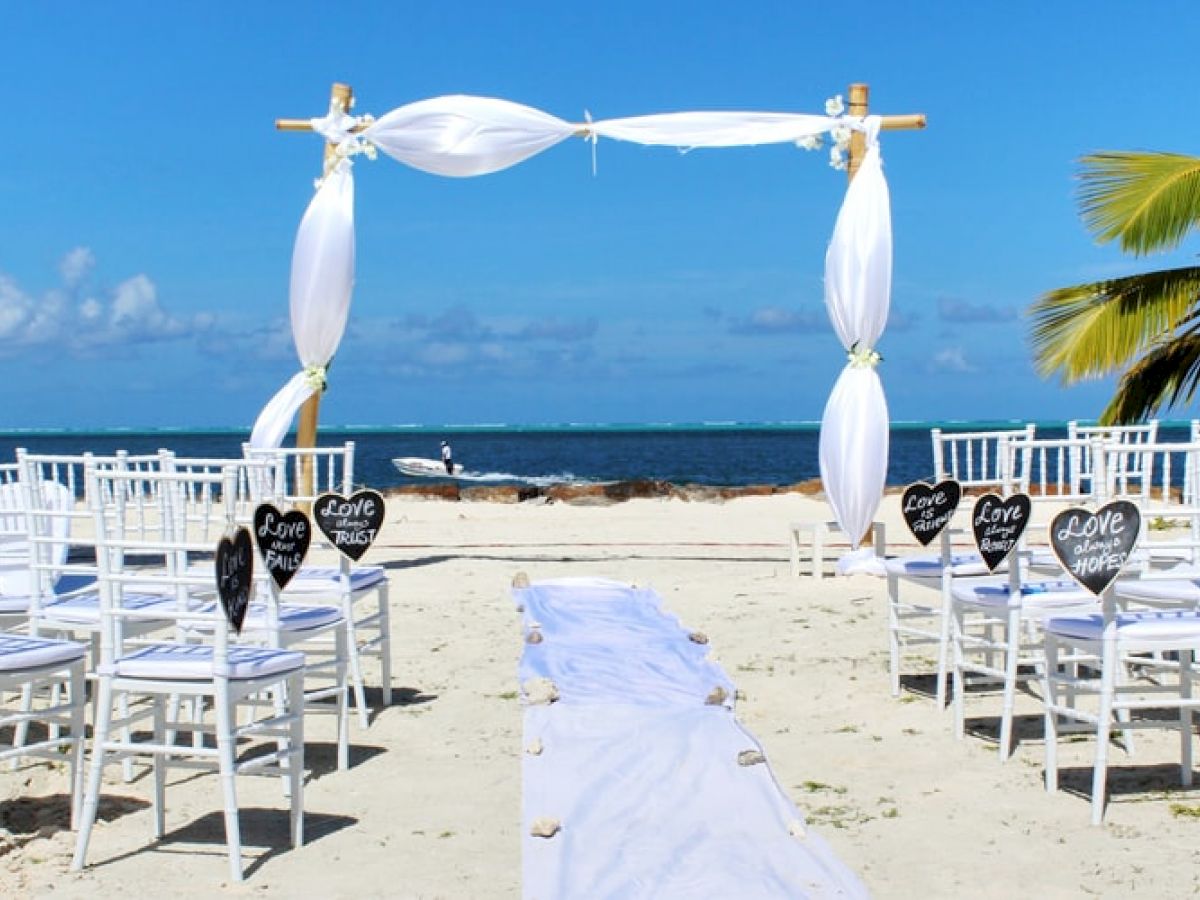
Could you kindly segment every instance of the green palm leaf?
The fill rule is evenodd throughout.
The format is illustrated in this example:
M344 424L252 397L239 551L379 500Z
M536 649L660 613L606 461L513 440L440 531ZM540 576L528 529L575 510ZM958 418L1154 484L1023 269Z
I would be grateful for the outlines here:
M1193 329L1152 349L1122 376L1115 394L1101 416L1102 424L1121 424L1141 421L1155 414L1164 403L1172 405L1193 399L1200 376L1200 335Z
M1123 250L1139 255L1177 246L1189 230L1200 224L1200 158L1186 155L1163 153L1110 152L1083 156L1079 200L1086 226L1104 243L1118 238Z
M1036 368L1043 377L1058 373L1067 384L1083 379L1100 376L1124 365L1149 346L1171 334L1193 314L1200 294L1200 268L1188 267L1075 286L1052 291L1035 302L1030 311L1034 321L1032 340Z

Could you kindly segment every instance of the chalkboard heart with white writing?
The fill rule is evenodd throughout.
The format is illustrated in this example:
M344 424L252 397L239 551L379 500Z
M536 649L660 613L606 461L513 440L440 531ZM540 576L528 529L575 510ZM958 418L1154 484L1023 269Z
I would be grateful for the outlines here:
M256 507L253 518L255 539L265 566L281 591L299 570L311 542L311 527L308 519L302 511L294 510L284 513L271 504L265 503Z
M972 531L981 556L988 569L993 572L1017 545L1028 524L1031 508L1029 495L1016 494L1006 499L991 493L982 495L976 502L972 514Z
M356 562L362 557L376 539L384 519L384 501L382 496L374 490L365 489L356 492L348 498L336 493L327 493L319 496L313 506L313 518L318 528L340 552Z
M1097 595L1101 594L1117 576L1135 547L1140 529L1140 513L1136 505L1129 501L1119 500L1104 505L1094 513L1080 508L1070 508L1059 513L1052 521L1050 527L1050 540L1054 553L1070 575L1088 590Z
M902 514L911 532L922 545L928 545L946 527L958 506L961 496L961 486L957 481L948 480L932 485L922 482L913 483L904 490L902 497Z
M253 553L250 532L244 527L240 527L232 540L223 537L218 544L215 560L215 566L218 594L227 619L236 632L240 633L245 617L250 597L253 572Z

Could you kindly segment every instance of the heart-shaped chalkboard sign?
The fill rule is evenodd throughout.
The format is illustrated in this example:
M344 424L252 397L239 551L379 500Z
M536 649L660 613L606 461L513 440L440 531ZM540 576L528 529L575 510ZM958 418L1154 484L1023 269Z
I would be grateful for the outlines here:
M377 491L365 489L356 492L348 498L336 493L326 493L318 496L313 506L313 517L317 526L337 550L356 562L363 556L377 537L384 521L384 499Z
M253 552L250 531L244 527L239 527L232 540L224 536L217 545L215 566L218 594L227 619L236 632L240 634L250 598L253 572Z
M904 491L902 497L902 514L911 532L922 545L928 545L946 527L957 508L961 498L961 485L955 480L946 480L931 486L923 481L910 484Z
M1117 500L1102 506L1095 513L1079 508L1069 508L1057 514L1050 524L1050 540L1054 553L1070 575L1093 594L1100 595L1118 575L1136 545L1140 530L1141 518L1137 505L1125 500Z
M990 571L994 571L1004 561L1017 545L1028 524L1031 510L1030 496L1023 494L1015 494L1006 499L988 492L977 499L972 514L972 530L977 547L984 562Z
M297 509L284 513L271 504L263 503L256 507L253 518L255 539L265 566L280 590L284 588L300 568L311 542L311 526L306 515Z

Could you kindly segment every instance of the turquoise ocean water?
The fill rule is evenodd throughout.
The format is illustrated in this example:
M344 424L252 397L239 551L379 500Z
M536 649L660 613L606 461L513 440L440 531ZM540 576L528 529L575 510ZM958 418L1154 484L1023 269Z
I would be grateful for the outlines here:
M564 482L600 482L645 479L716 486L786 485L818 477L819 423L746 423L725 422L622 425L571 424L512 426L504 424L322 428L318 443L324 445L353 440L356 445L355 482L382 489L418 480L400 474L390 460L403 456L438 458L441 440L450 440L456 461L464 464L469 482L545 484ZM17 446L44 453L111 453L121 449L138 454L168 447L182 457L240 456L247 430L115 429L100 431L0 431L0 459L11 459ZM932 475L931 427L960 431L1018 427L1023 423L1011 421L896 422L891 427L888 484L903 485ZM1162 440L1184 440L1189 435L1186 421L1160 425ZM1067 435L1066 422L1038 423L1038 436L1059 437Z

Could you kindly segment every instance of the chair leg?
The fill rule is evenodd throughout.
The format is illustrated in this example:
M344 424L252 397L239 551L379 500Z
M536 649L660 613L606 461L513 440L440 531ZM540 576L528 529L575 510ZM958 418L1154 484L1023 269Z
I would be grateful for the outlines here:
M122 741L127 744L132 742L132 730L128 722L130 714L128 694L122 691L117 697L119 717L122 721L121 732ZM127 756L122 762L122 776L125 783L131 783L134 777L133 768L133 758Z
M390 616L389 586L386 579L379 585L378 600L378 617L381 683L382 703L385 708L390 707L392 700L391 669Z
M214 700L219 764L219 775L223 791L225 828L231 879L237 882L243 881L240 841L240 830L235 779L236 769L233 708L228 684L218 679ZM302 684L297 695L302 705L303 689Z
M49 703L51 707L57 707L61 705L63 693L63 683L56 680L51 686ZM51 724L48 729L48 738L52 740L57 740L60 736L60 727L56 724Z
M293 713L289 731L289 740L287 762L288 772L290 779L290 825L293 848L302 846L304 838L303 803L304 741L303 688L303 670L288 678L288 695L293 698L291 708ZM345 690L341 693L342 701L342 723L339 728L345 730Z
M822 523L814 524L812 541L813 573L814 580L821 580L823 577L823 540L826 530L826 526Z
M789 566L791 577L796 578L800 576L799 537L799 532L794 526L789 529Z
M1103 642L1101 666L1101 682L1100 701L1097 717L1097 743L1094 764L1092 794L1092 807L1091 824L1100 825L1103 818L1105 802L1108 746L1111 732L1116 674L1116 668L1120 663L1114 638L1106 637Z
M1057 678L1058 645L1055 638L1048 634L1045 641L1045 672L1043 683L1045 764L1045 787L1048 792L1056 792L1058 785L1057 758L1057 714L1055 710L1058 704L1059 692Z
M360 727L366 729L369 725L369 715L366 703L357 632L352 601L347 597L343 603L343 613L345 617L345 628L347 636L350 670L356 710Z
M1190 702L1192 695L1192 671L1194 663L1194 652L1190 649L1183 649L1179 654L1181 700L1179 714L1179 729L1181 745L1181 786L1190 787L1193 781L1192 774L1193 755L1192 750L1192 710Z
M965 665L964 650L965 628L965 610L958 602L952 605L953 615L952 645L953 651L953 672L954 676L953 691L954 725L955 735L960 741L965 735L965 682L964 671Z
M952 612L952 605L951 582L949 576L944 575L942 585L941 624L938 650L936 696L938 710L944 709L946 705L947 685L947 670Z
M165 787L167 756L162 753L155 753L152 761L154 837L160 840L165 833ZM153 723L154 739L156 743L166 743L166 716L163 696L155 696L152 701L153 705Z
M84 776L84 756L83 751L86 738L85 707L86 702L85 691L86 678L84 660L80 660L71 666L69 674L70 716L70 732L71 738L69 767L71 779L71 829L78 831L80 822Z
M337 686L336 705L337 731L337 770L348 770L349 717L348 710L347 657L349 652L346 629L340 628L336 630L335 645L336 660L335 665L335 682Z
M1021 643L1021 626L1019 609L1014 607L1009 613L1005 635L1005 673L1003 693L1003 702L999 740L999 756L1001 762L1007 761L1012 751L1012 737L1015 694Z
M22 747L26 744L29 724L28 718L21 720L15 727L12 742L13 748ZM32 711L34 684L27 683L21 687L21 696L20 711L27 715ZM16 770L19 765L19 757L15 757L10 764L10 769Z
M91 832L97 814L105 757L105 746L109 739L112 711L112 685L110 679L102 678L97 698L97 709L94 728L91 766L80 819L75 850L71 865L72 870L78 871L83 868Z
M899 696L900 691L899 670L899 659L900 655L899 644L898 591L899 580L897 576L889 573L888 578L889 630L889 670L892 696Z

